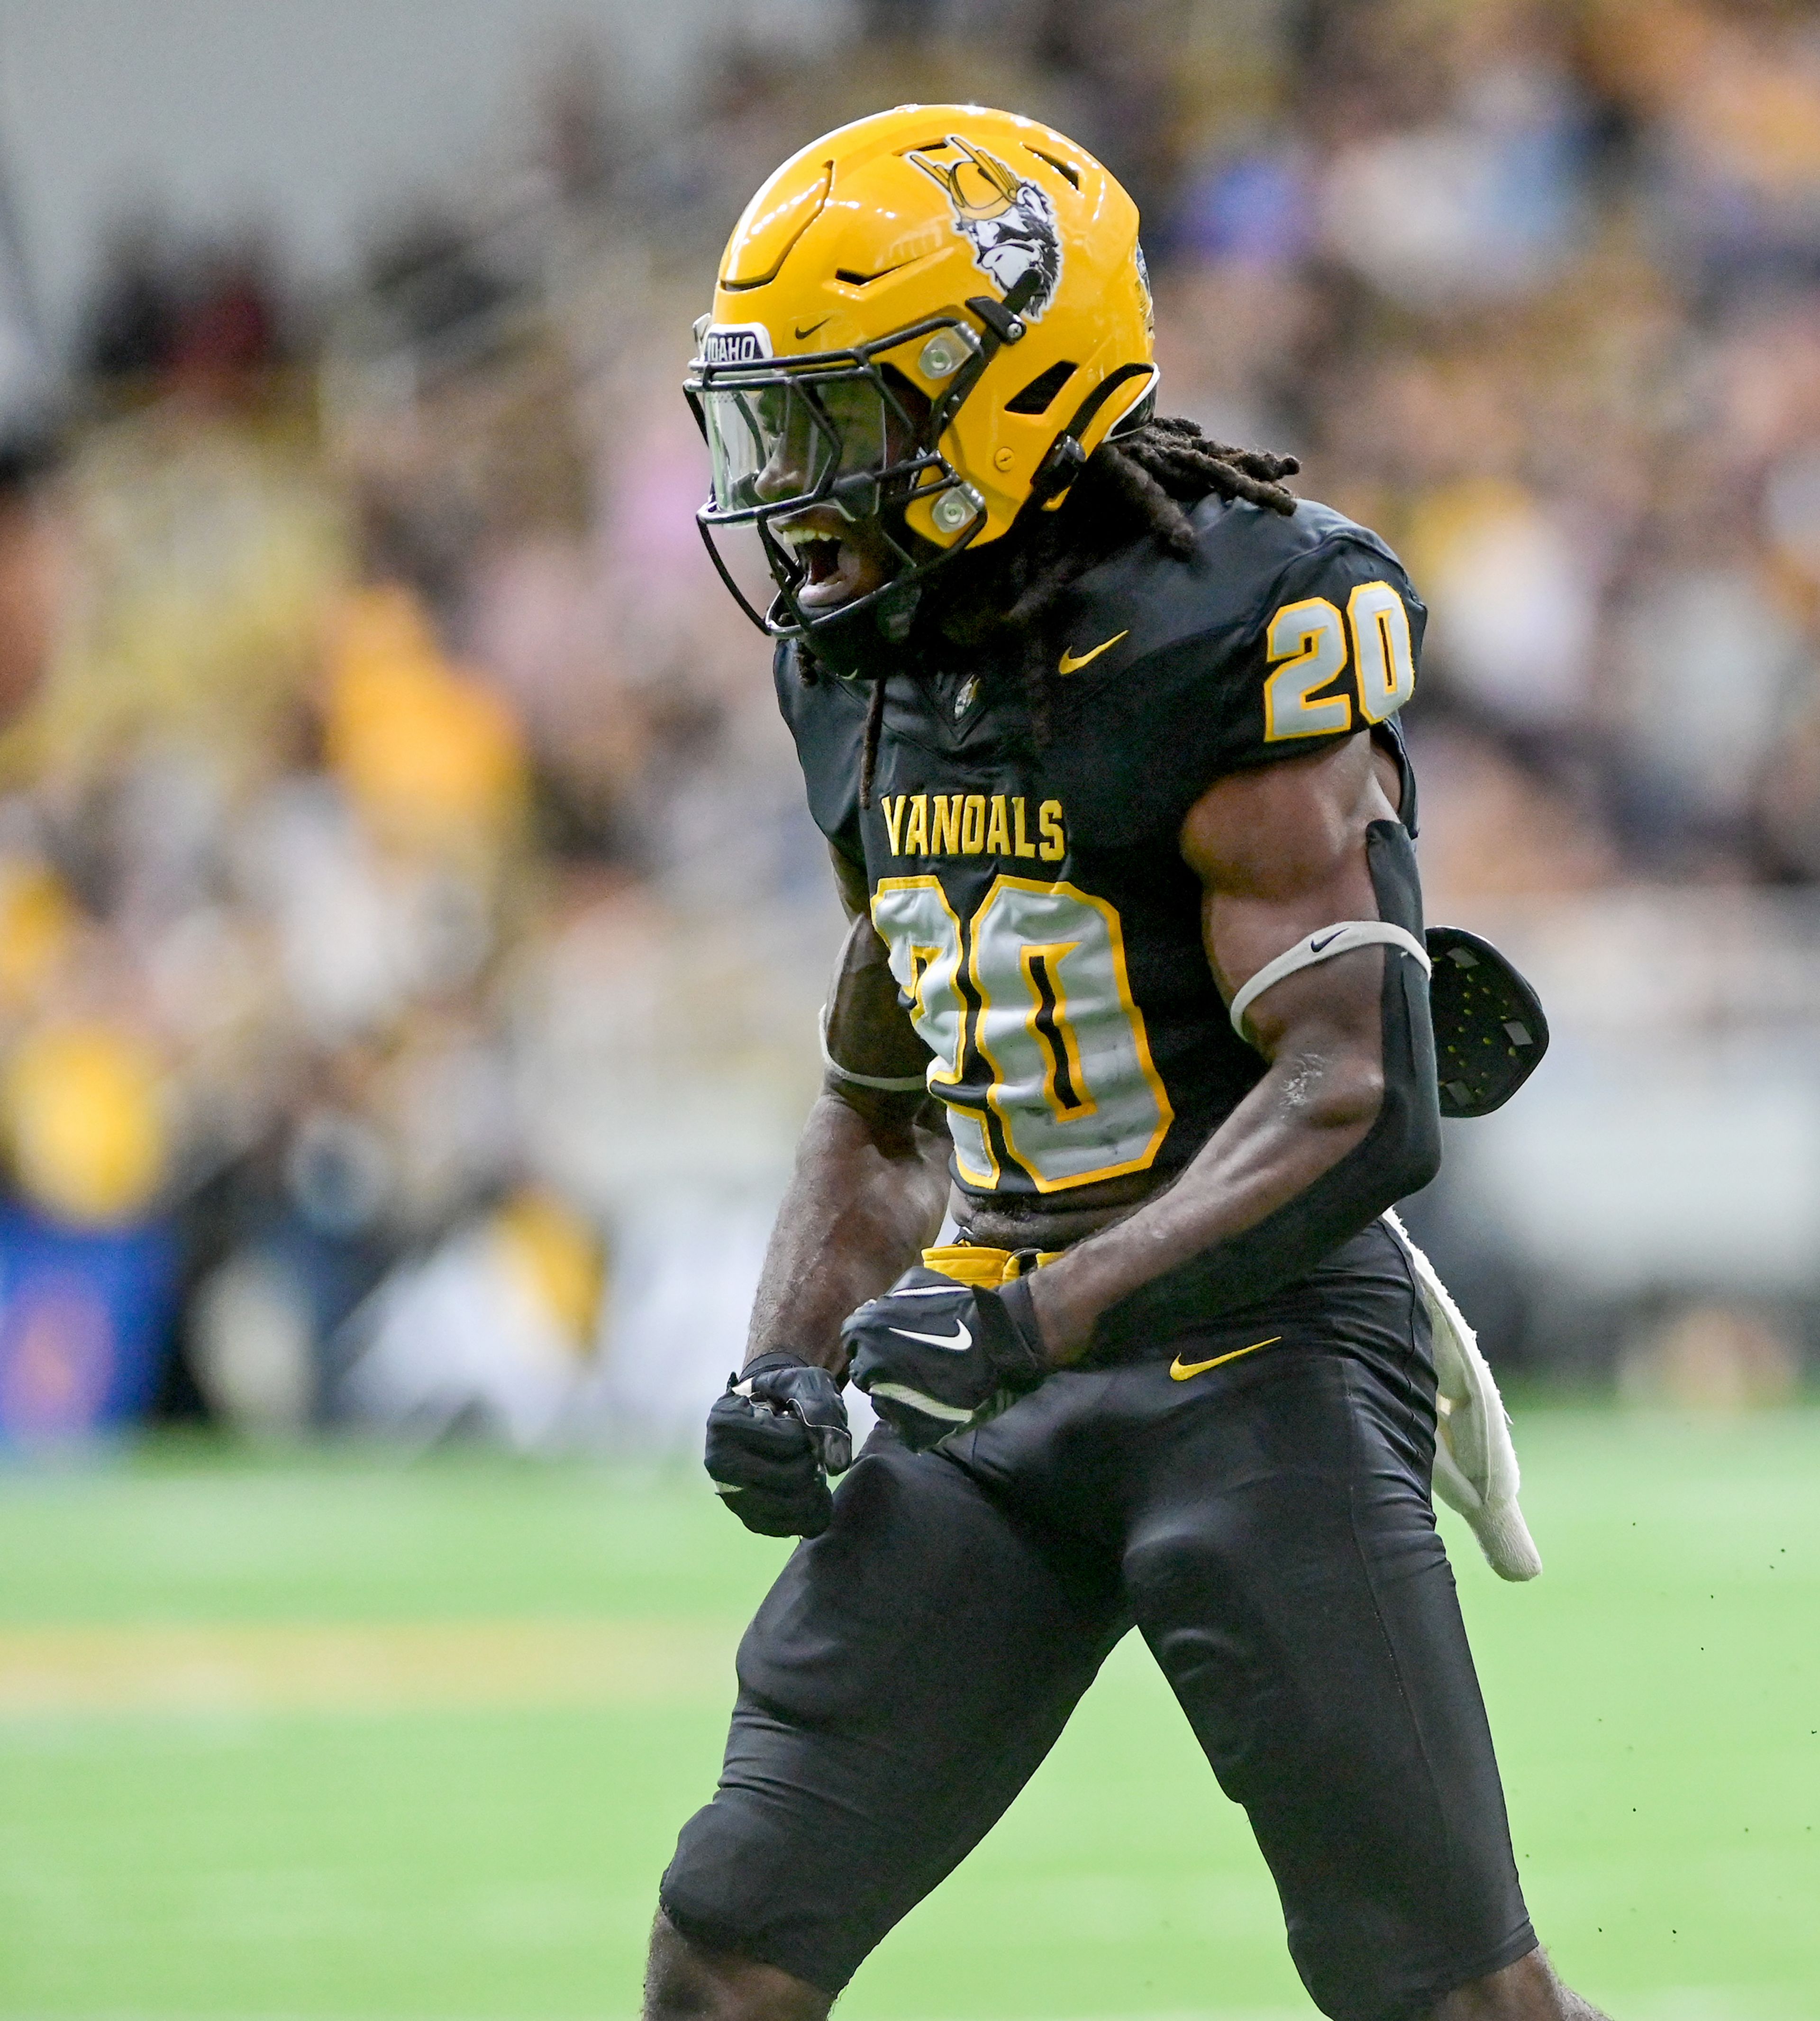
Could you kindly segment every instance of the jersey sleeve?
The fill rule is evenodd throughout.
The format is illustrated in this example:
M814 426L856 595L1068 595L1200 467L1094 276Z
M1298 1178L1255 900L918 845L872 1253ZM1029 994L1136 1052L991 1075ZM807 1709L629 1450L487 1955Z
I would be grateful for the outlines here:
M858 802L866 708L866 692L854 684L821 673L812 683L803 679L795 646L781 641L774 657L773 672L780 708L795 741L811 818L826 838L854 865L863 867L864 858Z
M1207 668L1206 694L1218 727L1205 785L1225 773L1315 752L1395 718L1414 693L1427 612L1395 555L1371 537L1349 532L1294 559L1268 587L1250 622Z
M1231 542L1192 578L1200 608L1105 693L1106 716L1092 748L1130 752L1114 786L1083 776L1075 797L1104 840L1127 845L1176 831L1193 803L1221 777L1330 747L1358 732L1391 725L1414 691L1426 611L1398 559L1376 536L1332 514L1333 530L1285 555L1279 529L1254 514L1253 547Z

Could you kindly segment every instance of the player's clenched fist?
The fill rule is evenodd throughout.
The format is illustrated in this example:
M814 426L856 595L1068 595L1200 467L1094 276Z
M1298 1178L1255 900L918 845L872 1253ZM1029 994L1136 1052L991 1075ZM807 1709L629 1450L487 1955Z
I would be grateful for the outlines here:
M828 1525L833 1509L828 1477L844 1472L852 1460L852 1440L837 1380L826 1371L782 1352L758 1356L712 1406L708 1424L704 1466L718 1491L748 1528L764 1535L818 1536Z
M919 1265L905 1273L887 1294L860 1307L843 1324L843 1337L851 1357L851 1378L912 1451L926 1448L959 1428L983 1422L1042 1382L1050 1371L1027 1280L1014 1279L999 1291L967 1285Z

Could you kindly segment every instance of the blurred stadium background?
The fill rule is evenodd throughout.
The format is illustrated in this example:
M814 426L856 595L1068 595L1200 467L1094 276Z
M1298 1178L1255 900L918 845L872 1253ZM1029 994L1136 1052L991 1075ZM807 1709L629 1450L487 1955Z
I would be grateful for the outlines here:
M688 1482L703 1406L724 1376L816 1066L813 1032L837 915L757 639L718 588L692 526L704 460L676 385L726 230L770 166L839 120L902 100L973 99L1032 111L1100 152L1143 208L1169 411L1303 457L1301 486L1385 532L1433 610L1414 733L1431 915L1492 934L1538 981L1556 1030L1550 1060L1506 1114L1451 1130L1447 1172L1409 1211L1516 1394L1548 1579L1509 1596L1464 1569L1539 1917L1589 1991L1661 2021L1820 2016L1817 1422L1800 1400L1820 1348L1820 19L1798 0L0 0L0 691L49 643L46 682L0 756L0 1975L5 2014L621 2015L667 1837L711 1780L732 1633L773 1564ZM1197 1777L1157 1687L1123 1659L1007 1832L885 1953L849 2003L862 2016L1261 2014L1298 2009L1262 1870Z

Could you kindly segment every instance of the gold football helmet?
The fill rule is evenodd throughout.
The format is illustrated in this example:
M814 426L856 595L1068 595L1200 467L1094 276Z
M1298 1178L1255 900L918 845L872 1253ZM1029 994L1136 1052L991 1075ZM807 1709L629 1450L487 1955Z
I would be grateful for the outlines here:
M712 453L712 493L697 517L715 565L749 615L775 636L803 638L871 609L886 636L902 635L924 578L948 557L1002 535L1032 500L1053 508L1101 440L1148 415L1156 375L1151 299L1133 202L1108 170L1072 141L1036 122L975 106L902 107L846 126L799 151L763 184L735 228L722 260L712 314L701 319L686 389ZM792 541L790 521L812 512L876 528L888 548L889 581L838 605L805 596L814 534ZM763 617L739 589L716 544L723 529L755 527L778 593Z

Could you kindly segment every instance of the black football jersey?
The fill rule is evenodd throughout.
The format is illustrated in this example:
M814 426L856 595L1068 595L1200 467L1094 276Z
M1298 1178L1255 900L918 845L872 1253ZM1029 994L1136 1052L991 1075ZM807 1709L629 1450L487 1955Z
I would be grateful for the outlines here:
M858 804L867 687L827 676L805 683L792 649L780 649L775 671L781 705L796 741L814 819L837 848L866 872L874 918L913 1025L932 1052L929 1087L947 1105L956 1182L970 1194L1054 1195L1119 1174L1179 1169L1261 1076L1263 1061L1232 1032L1202 945L1200 885L1178 851L1182 820L1209 785L1233 771L1321 749L1363 728L1392 745L1405 769L1403 818L1414 828L1413 788L1393 719L1413 691L1425 611L1393 553L1375 535L1320 504L1301 502L1292 516L1210 497L1193 511L1198 548L1185 561L1141 539L1081 576L1068 595L1042 734L1021 672L948 646L910 652L886 679L883 730L869 807Z

